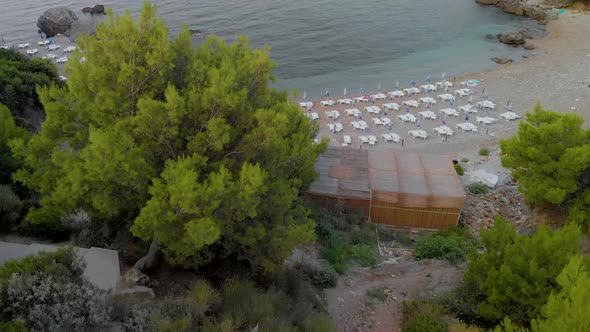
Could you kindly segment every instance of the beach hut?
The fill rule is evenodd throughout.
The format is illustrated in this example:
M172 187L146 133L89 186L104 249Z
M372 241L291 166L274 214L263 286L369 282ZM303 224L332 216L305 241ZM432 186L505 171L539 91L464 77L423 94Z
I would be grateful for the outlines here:
M316 167L319 176L311 185L308 191L309 196L327 204L338 204L347 209L354 210L367 216L372 223L401 227L428 229L446 229L458 225L459 214L465 203L465 193L452 164L451 158L444 155L411 153L369 149L360 150L354 149L330 148L317 160Z

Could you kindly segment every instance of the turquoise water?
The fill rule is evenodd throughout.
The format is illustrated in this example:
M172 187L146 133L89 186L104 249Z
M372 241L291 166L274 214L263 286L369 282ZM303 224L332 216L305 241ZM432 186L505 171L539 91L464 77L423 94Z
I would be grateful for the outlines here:
M323 95L327 88L334 95L340 95L346 86L350 94L357 93L362 88L366 91L376 90L380 81L382 90L392 89L396 81L405 86L411 79L423 81L429 76L437 80L445 71L447 77L474 72L496 66L489 58L496 56L512 56L517 60L525 51L485 39L485 35L518 29L527 29L539 37L543 32L535 21L503 13L494 7L476 5L472 0L306 0L163 0L154 2L159 6L159 11L171 29L172 34L177 33L182 24L231 40L238 34L247 34L254 46L271 45L271 56L279 65L274 74L278 77L277 87L291 90L296 88L312 97ZM87 0L2 0L3 7L0 13L0 34L12 40L34 40L36 36L36 19L46 8L65 5L77 12L83 7L95 4ZM136 16L144 0L101 1L120 14L127 8Z

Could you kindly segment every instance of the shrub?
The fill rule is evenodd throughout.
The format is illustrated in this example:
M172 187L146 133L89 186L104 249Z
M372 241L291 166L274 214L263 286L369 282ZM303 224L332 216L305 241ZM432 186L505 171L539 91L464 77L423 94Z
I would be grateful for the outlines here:
M4 231L11 230L12 228L17 222L20 217L21 212L22 208L22 203L18 196L14 194L10 186L8 185L0 185L0 231Z
M479 155L482 156L489 156L490 152L489 149L485 148L483 148L479 150Z
M305 331L310 332L335 332L336 329L332 321L328 316L321 314L314 314L307 318L304 324L305 326Z
M489 189L485 184L477 182L478 183L473 183L470 185L469 185L468 189L470 193L475 194L481 195L486 194L489 192Z
M106 303L106 294L92 285L82 276L83 264L76 256L72 249L60 249L54 253L43 253L18 260L6 262L0 269L1 298L0 309L8 318L13 319L18 318L23 320L30 331L74 331L83 330L91 326L99 325L108 320L110 310Z
M405 322L401 330L403 332L447 332L448 325L443 316L444 308L440 305L424 301L403 302L403 311Z
M321 253L322 257L331 265L334 270L340 274L344 274L348 268L348 262L351 256L349 244L341 243L339 244L333 244L329 246L322 248Z
M360 244L352 247L352 256L363 266L373 266L377 264L379 260L375 249L373 245Z
M480 306L486 299L485 295L475 283L465 282L460 286L444 296L442 300L442 303L446 309L452 313L463 322L470 325L487 326L493 326L495 322L490 322L482 318L478 313Z
M367 297L379 300L380 301L384 301L387 299L387 295L385 292L386 288L384 287L380 287L376 288L372 288L368 290L367 291L366 293Z
M372 245L376 243L375 234L375 230L369 227L365 227L365 228L358 230L353 231L350 235L350 240L353 245L366 244L370 244Z
M325 220L321 220L317 222L316 231L316 235L318 239L322 242L326 242L330 241L333 236L334 236L335 230L332 224Z
M24 322L20 321L16 321L4 322L0 321L0 331L5 332L28 332L25 326Z
M469 159L467 158L463 158L462 157L461 162L466 163L470 162L469 161Z
M453 237L446 237L438 235L422 236L417 242L414 251L414 256L419 259L432 258L449 260L450 261L455 261L463 259L466 253L461 242Z
M314 285L324 288L335 287L337 283L338 278L338 274L331 266L327 265L321 265L306 263L300 264L297 268L307 276Z
M454 164L454 168L455 168L457 174L461 176L464 175L464 171L461 165L459 164Z

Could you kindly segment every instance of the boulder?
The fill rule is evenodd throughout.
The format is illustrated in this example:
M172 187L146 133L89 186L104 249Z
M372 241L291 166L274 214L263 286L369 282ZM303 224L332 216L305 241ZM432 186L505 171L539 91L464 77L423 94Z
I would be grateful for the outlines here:
M145 285L149 282L149 277L138 269L136 268L130 268L125 274L124 278L128 285Z
M519 32L505 32L507 33L502 33L499 37L500 42L511 45L515 45L516 46L521 45L526 43L525 37Z
M92 9L91 14L106 14L105 10L105 6L103 5L95 5Z
M92 9L91 7L85 7L81 10L82 12L82 13L86 14L91 13Z
M494 57L490 59L498 64L505 64L513 62L513 60L512 58L498 57Z
M523 43L522 47L527 50L532 50L536 48L536 45L532 43L528 42L524 44Z
M37 22L37 25L41 31L42 31L49 37L64 33L71 28L72 23L78 19L76 15L73 11L66 7L55 7L47 10L40 16Z

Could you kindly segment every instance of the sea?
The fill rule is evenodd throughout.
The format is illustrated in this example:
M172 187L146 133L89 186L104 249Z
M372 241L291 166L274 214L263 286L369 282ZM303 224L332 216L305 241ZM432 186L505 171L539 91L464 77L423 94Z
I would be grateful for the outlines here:
M544 29L533 20L505 13L495 7L478 5L471 0L201 0L155 0L158 11L170 28L171 36L176 35L184 24L207 35L214 34L230 42L242 34L248 36L253 47L270 46L272 58L278 65L274 72L276 88L287 89L291 94L295 89L309 98L322 97L328 92L331 96L341 96L346 88L348 94L357 94L363 91L391 90L398 84L405 87L412 79L421 82L430 78L434 81L442 77L450 78L492 68L498 66L489 59L498 56L507 56L519 61L527 51L502 44L486 35L515 30L528 30L536 37L544 36ZM86 0L1 0L0 23L0 35L13 42L38 40L36 19L48 8L65 5L81 16L81 8L97 4ZM119 15L128 10L135 18L143 5L143 0L107 0L99 2Z

